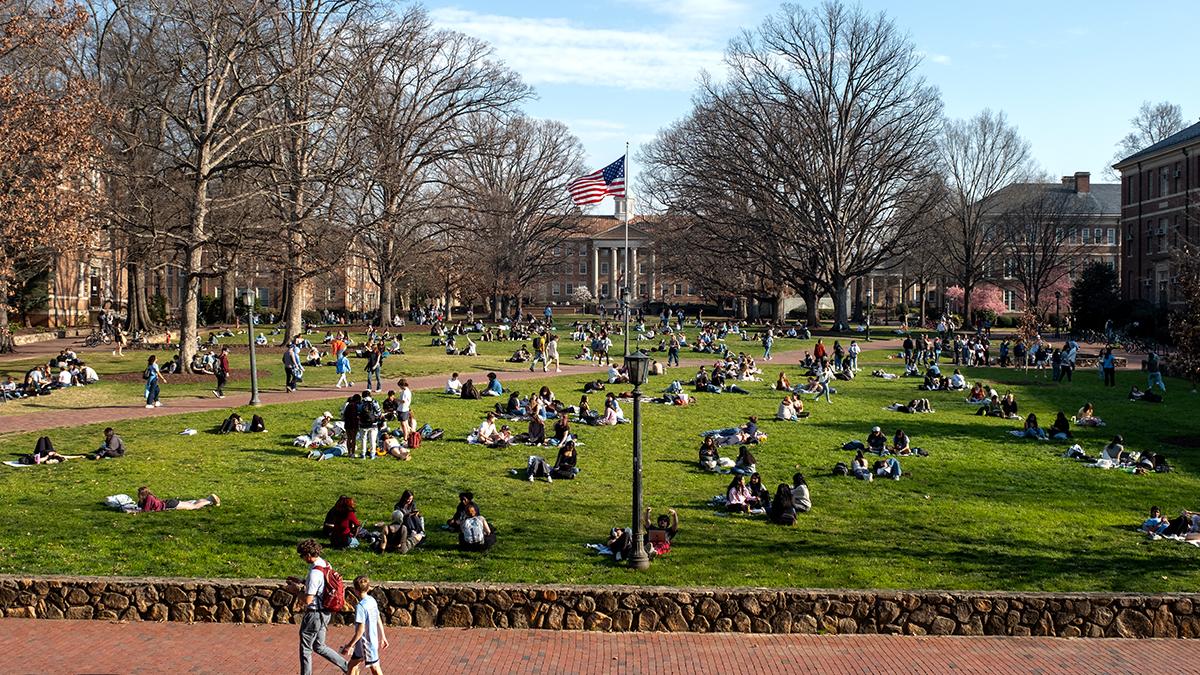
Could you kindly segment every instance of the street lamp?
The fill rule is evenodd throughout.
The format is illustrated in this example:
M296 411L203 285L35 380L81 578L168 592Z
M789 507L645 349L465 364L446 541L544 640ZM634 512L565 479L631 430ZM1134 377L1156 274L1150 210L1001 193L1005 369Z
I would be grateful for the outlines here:
M624 309L624 354L628 359L629 353L629 333L630 311L630 290L627 284L621 290L621 303Z
M632 499L633 521L633 552L629 559L629 567L639 570L649 569L650 561L644 546L643 513L641 426L641 413L640 409L641 387L646 381L648 376L650 359L642 350L625 356L624 363L630 383L634 384L633 395L633 490Z
M1061 320L1060 305L1062 295L1061 291L1055 291L1056 308L1055 317L1055 335L1056 339L1060 337Z
M247 308L248 322L248 336L251 397L249 405L258 407L261 403L259 397L256 363L256 355L254 306L257 294L251 289L247 289L242 295L242 299Z

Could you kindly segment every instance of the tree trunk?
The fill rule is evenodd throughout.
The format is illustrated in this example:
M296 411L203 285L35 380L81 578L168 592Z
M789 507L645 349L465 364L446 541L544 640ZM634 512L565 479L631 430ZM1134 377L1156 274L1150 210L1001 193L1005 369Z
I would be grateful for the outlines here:
M785 302L786 294L782 290L775 294L774 303L774 309L773 320L780 323L786 319Z
M493 296L492 316L494 321L500 321L503 315L502 299L498 290L494 286L492 298Z
M303 323L304 293L301 285L295 278L294 270L289 272L294 277L286 283L287 292L286 303L281 309L285 323L284 342L286 343L303 334Z
M229 324L235 323L236 318L236 281L234 273L232 269L228 269L222 274L221 281L222 309L222 322Z
M919 283L920 299L920 316L919 323L921 327L925 326L927 319L927 290L928 282L924 281Z
M973 325L970 314L971 310L971 296L975 285L973 284L963 284L962 317L962 328L967 328Z
M204 268L203 256L206 239L206 221L208 208L207 197L208 179L201 173L194 186L189 240L184 262L184 283L180 322L179 347L180 362L186 369L197 349L198 329L198 310L200 287L200 275ZM207 153L202 151L198 164L202 171L208 168Z
M8 292L9 282L7 278L0 278L0 331L8 329L9 325L8 300Z
M395 283L391 274L385 274L381 276L379 287L380 288L379 303L379 318L381 326L390 326L392 323L393 313L393 305L395 293Z
M149 310L147 280L145 269L142 264L130 260L127 264L128 287L127 318L127 329L130 331L150 329L153 325Z
M834 326L835 330L845 330L849 325L849 308L850 290L847 281L842 278L836 278L833 280L832 297L834 308Z
M818 305L819 301L819 295L816 288L812 284L806 283L801 286L800 292L801 296L805 303L806 322L810 329L814 329L818 327L820 322Z

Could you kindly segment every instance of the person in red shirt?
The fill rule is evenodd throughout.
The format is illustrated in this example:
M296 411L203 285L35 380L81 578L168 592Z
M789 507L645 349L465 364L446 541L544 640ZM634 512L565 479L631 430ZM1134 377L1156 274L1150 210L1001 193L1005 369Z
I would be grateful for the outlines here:
M346 348L346 342L344 341L342 332L337 335L331 342L330 345L331 353L335 360Z
M814 347L813 351L813 355L816 361L819 362L827 355L826 349L821 339L818 339Z
M194 510L211 506L220 506L220 499L216 494L212 494L207 497L193 500L185 500L171 499L163 500L154 495L147 486L143 486L138 488L138 506L141 512L150 512L172 510Z
M356 516L356 504L352 497L341 496L327 515L324 524L324 530L330 538L331 547L337 549L354 548L358 546L357 536L360 524Z
M223 388L230 373L230 368L228 356L228 346L223 346L217 359L214 371L216 379L216 387L213 391L214 395L220 399L224 398Z

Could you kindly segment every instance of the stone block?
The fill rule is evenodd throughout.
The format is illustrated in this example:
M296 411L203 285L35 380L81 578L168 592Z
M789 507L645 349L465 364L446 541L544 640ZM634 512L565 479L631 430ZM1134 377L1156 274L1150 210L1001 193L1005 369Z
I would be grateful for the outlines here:
M466 604L454 603L447 606L441 613L439 623L440 627L453 628L464 628L471 627L473 623L473 617L470 609Z
M613 627L613 618L602 612L594 612L587 615L584 622L585 629L591 631L610 631Z

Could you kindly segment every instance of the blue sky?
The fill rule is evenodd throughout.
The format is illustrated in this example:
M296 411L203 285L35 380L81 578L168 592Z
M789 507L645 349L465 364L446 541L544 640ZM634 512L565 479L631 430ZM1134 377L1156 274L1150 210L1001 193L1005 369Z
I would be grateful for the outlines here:
M1200 3L1196 0L1163 0L1153 3L1082 0L1063 2L1016 0L988 3L959 0L862 0L869 11L886 11L925 56L923 75L941 90L948 117L970 117L986 107L1003 111L1031 143L1034 156L1045 171L1053 175L1092 171L1094 182L1108 181L1101 176L1142 101L1168 100L1181 105L1187 122L1200 119L1200 88L1195 69ZM721 72L721 55L730 38L778 10L780 3L755 0L611 0L607 2L428 0L424 3L437 24L488 40L503 59L537 89L538 99L525 107L531 115L562 120L582 139L594 169L622 155L625 141L630 141L636 186L637 146L653 137L656 131L687 113L699 71Z

